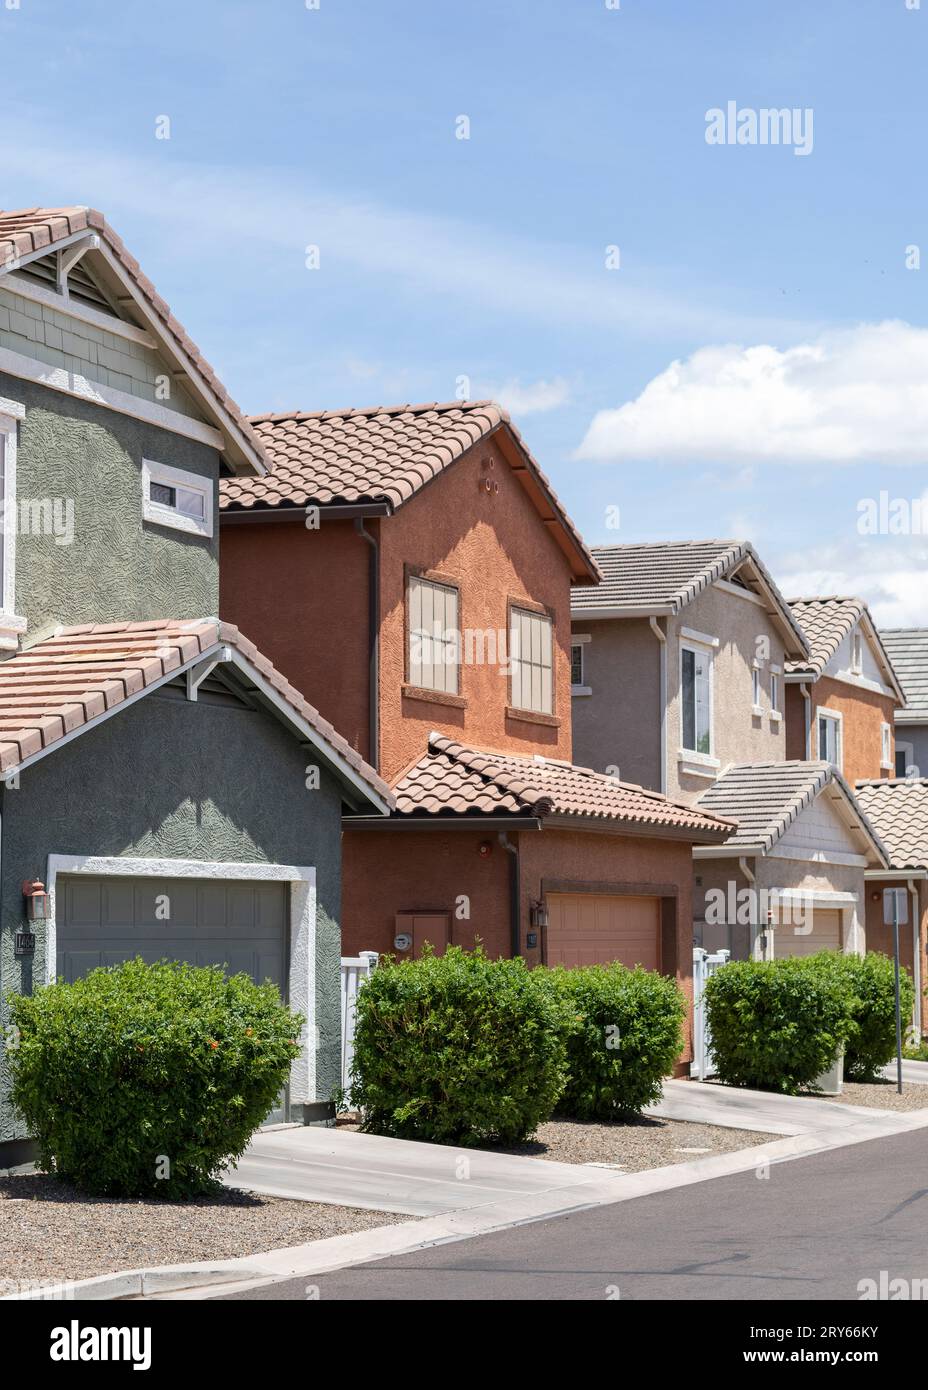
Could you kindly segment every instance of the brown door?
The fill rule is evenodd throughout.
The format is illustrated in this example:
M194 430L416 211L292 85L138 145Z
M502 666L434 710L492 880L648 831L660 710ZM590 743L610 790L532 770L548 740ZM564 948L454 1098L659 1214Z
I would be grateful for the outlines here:
M411 947L399 953L402 958L421 956L425 942L430 943L436 955L442 955L450 944L451 928L451 920L450 913L434 912L403 912L396 914L395 923L396 934L411 937Z
M661 900L655 897L574 893L547 894L548 917L546 960L547 965L583 966L617 961L631 968L638 964L652 970L660 970Z
M811 955L823 950L842 950L842 912L835 909L813 909L810 929L808 921L795 923L788 921L779 922L774 929L774 945L773 952L775 957L802 956Z

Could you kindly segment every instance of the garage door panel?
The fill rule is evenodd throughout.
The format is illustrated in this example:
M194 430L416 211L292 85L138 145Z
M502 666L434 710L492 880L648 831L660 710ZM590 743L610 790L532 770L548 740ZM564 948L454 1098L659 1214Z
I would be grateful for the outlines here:
M548 894L549 924L547 934L547 963L574 967L619 962L631 968L638 964L653 970L660 969L661 914L659 898L616 894L578 894Z
M95 925L101 921L101 900L102 886L99 881L71 881L66 882L64 895L69 919L77 926L85 923Z
M777 922L774 932L774 954L779 957L811 955L823 950L843 950L842 914L840 910L830 909L814 909L812 917L812 931L800 931L796 929L797 925L791 922Z

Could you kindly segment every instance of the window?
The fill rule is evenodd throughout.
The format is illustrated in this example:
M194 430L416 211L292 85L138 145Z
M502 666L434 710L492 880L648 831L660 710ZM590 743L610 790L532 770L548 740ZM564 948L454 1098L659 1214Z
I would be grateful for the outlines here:
M839 715L819 710L818 719L818 755L820 759L831 763L840 769L842 753L841 742L841 720Z
M902 743L897 740L895 744L895 774L896 778L919 778L919 769L915 763L914 744L910 743Z
M510 652L511 682L511 703L513 708L534 713L553 714L553 657L552 622L548 616L513 607L511 611Z
M585 684L584 675L584 662L583 657L584 649L583 644L577 643L573 643L571 647L571 685L575 687L583 686Z
M771 713L779 713L779 677L777 672L773 671L771 675L770 695Z
M862 667L862 637L860 631L856 630L853 634L851 648L851 669L854 674L860 674Z
M458 627L458 590L452 586L435 582L416 576L410 576L408 590L409 653L408 668L409 685L454 695L458 694L460 651Z
M881 724L881 767L885 769L893 767L892 744L892 729L890 725L885 722Z
M761 673L759 668L755 666L752 671L752 702L755 709L761 707Z
M712 753L711 721L710 653L685 645L681 651L682 665L682 746L686 750L708 755Z
M142 470L143 490L143 519L157 524L203 536L213 536L213 499L214 485L212 479L152 461L143 460Z

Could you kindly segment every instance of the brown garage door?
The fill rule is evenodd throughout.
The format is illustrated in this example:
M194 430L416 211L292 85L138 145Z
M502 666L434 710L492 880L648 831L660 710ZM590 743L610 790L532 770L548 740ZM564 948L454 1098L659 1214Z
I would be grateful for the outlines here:
M774 931L774 955L778 957L810 955L823 950L842 950L842 912L835 909L815 909L812 915L811 931L806 930L808 923L781 922L776 925Z
M638 964L653 970L660 970L660 899L653 897L598 894L558 893L547 895L548 915L546 963L550 965L581 966L618 961L630 968Z

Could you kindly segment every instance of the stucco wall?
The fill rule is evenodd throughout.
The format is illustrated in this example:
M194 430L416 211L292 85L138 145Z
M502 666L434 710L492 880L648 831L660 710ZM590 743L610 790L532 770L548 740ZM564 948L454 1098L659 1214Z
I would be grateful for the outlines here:
M23 959L13 956L13 933L22 920L22 880L34 876L45 880L48 854L182 858L314 866L317 872L316 1007L320 1039L317 1063L317 1097L327 1098L339 1077L340 839L341 798L334 780L323 774L322 787L310 792L305 787L306 756L295 739L269 715L201 700L191 703L155 693L26 770L18 789L3 789L3 835L0 880L0 988L3 997L23 987ZM8 1079L0 1062L0 1140L17 1137L12 1117L3 1099ZM36 951L31 959L34 984L45 978L45 939L38 923Z
M573 634L589 634L591 640L584 644L584 679L592 694L572 697L573 735L573 761L601 772L617 765L622 780L655 789L660 789L660 644L647 620L595 621L574 618Z
M142 458L154 460L218 481L219 457L211 448L140 421L0 373L0 395L26 405L26 415L20 425L17 452L17 498L21 515L23 502L47 499L60 505L73 502L74 535L72 544L59 544L55 535L19 532L16 542L16 611L29 620L28 638L55 624L210 616L218 612L218 537L202 538L142 521Z
M780 666L780 704L782 709L784 646L779 632L761 605L713 585L676 617L668 620L667 667L668 693L667 732L667 794L691 803L710 786L713 774L695 775L682 771L679 756L682 744L681 709L681 642L686 628L720 640L712 655L713 755L723 768L732 763L783 761L786 748L785 716L778 721L771 717L770 690L771 665ZM761 655L761 715L752 714L752 667L756 655Z
M493 439L469 452L382 525L380 697L381 703L381 771L389 782L424 750L432 728L480 746L528 755L538 752L564 759L571 758L569 565L562 551L552 539ZM407 647L405 610L406 564L442 574L460 585L459 624L464 629L508 631L508 600L530 600L549 609L554 619L554 724L508 715L509 685L504 663L462 663L459 688L464 707L404 694ZM478 485L485 476L500 488L488 493Z
M896 702L893 697L824 676L811 687L813 728L811 754L814 759L819 756L817 741L817 712L820 706L842 714L842 771L851 784L860 779L875 779L893 775L895 755L892 747L890 767L881 767L881 725L886 722L892 729Z
M235 623L304 695L366 759L370 760L368 710L368 584L369 544L355 531L353 522L323 522L318 529L307 529L302 513L293 524L269 523L223 525L221 534L220 614L225 620ZM375 534L380 523L368 520L366 527Z

